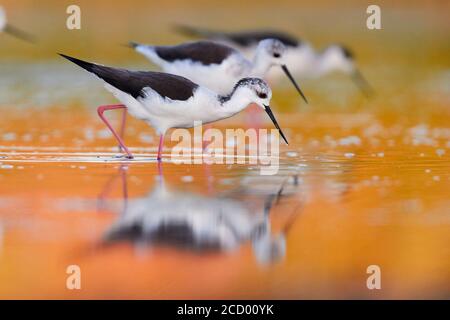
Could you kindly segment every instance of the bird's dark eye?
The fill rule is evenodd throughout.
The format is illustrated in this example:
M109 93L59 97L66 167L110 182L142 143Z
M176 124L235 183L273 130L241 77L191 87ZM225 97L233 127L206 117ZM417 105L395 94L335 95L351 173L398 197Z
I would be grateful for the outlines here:
M258 95L257 93L258 97L263 99L267 98L267 94L265 93L258 93Z
M274 52L273 57L278 58L281 56L279 53L275 53Z

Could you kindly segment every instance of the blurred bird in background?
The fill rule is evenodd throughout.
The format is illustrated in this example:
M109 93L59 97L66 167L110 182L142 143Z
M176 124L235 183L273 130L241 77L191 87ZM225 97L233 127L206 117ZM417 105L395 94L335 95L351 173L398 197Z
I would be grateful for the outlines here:
M249 57L253 56L260 41L269 38L278 40L284 44L286 48L285 57L285 62L290 68L293 74L301 79L307 79L318 78L334 72L341 72L350 75L355 83L366 97L372 96L374 91L358 69L354 53L348 48L342 45L336 44L329 45L321 51L317 51L307 42L300 40L294 36L284 32L271 30L260 30L236 32L226 32L214 31L183 25L178 25L174 28L181 33L191 37L204 38L231 46L237 49ZM276 79L280 77L281 73L277 70L270 70L269 79Z
M132 42L128 45L145 56L151 61L162 68L166 72L182 76L222 94L229 92L238 80L244 77L255 77L264 78L270 69L274 66L279 66L292 83L305 102L307 103L306 98L295 80L291 74L286 63L285 54L288 51L286 47L280 40L267 38L260 41L256 44L253 57L249 60L237 50L227 45L211 41L201 41L184 43L179 45L171 46L160 46L146 45Z
M0 6L0 33L4 32L16 38L24 41L33 43L36 42L36 38L32 35L8 23L7 17L4 8Z

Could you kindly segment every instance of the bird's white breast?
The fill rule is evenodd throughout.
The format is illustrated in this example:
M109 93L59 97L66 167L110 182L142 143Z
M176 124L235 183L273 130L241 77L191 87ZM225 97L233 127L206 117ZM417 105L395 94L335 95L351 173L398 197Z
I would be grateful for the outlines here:
M155 128L159 134L164 134L168 128L188 128L193 127L195 121L201 121L205 123L220 119L220 105L214 93L206 88L198 87L191 98L183 101L162 97L155 91L150 88L144 88L145 97L139 97L136 99L130 95L116 88L106 84L105 87L120 101L127 106L128 112L137 119L143 120Z

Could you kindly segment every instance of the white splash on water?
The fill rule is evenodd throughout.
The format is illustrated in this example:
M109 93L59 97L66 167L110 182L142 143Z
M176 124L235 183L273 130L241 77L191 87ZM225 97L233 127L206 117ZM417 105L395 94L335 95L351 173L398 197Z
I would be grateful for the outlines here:
M355 135L351 136L350 136L339 139L339 144L342 146L347 146L354 145L359 146L361 143L361 139L357 136L353 136Z

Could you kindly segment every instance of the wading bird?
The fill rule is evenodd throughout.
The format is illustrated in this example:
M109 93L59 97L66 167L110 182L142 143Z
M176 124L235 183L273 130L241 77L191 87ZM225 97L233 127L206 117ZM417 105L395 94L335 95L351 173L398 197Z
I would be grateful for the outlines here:
M181 250L187 250L200 253L211 252L219 252L228 253L237 251L243 245L250 244L254 255L259 263L265 264L277 262L286 255L286 239L293 225L300 218L302 203L296 196L298 185L292 186L288 181L290 177L281 177L283 182L279 182L279 177L274 177L275 181L264 181L264 191L259 191L256 195L244 188L207 196L189 192L185 190L172 190L165 182L164 175L160 175L159 182L143 197L128 199L127 182L126 184L127 172L126 168L121 168L119 174L122 179L123 201L123 208L120 215L104 236L104 244L110 246L118 243L129 242L140 248L171 247ZM291 205L292 212L279 232L273 229L272 209L279 205ZM255 177L254 184L258 185L257 177ZM102 191L102 202L105 202Z
M285 62L290 68L293 74L303 79L314 78L320 77L335 71L342 72L351 76L354 81L363 93L368 97L374 93L371 87L358 69L354 58L354 54L347 48L341 45L334 44L327 47L320 52L316 52L309 43L302 41L291 35L283 32L268 30L236 32L223 32L213 31L187 26L177 26L176 29L180 32L189 36L204 38L228 45L242 52L248 57L253 55L257 49L260 41L270 38L275 39L283 43L286 47L285 58ZM273 69L270 73L270 77L279 77L280 73Z
M30 42L35 42L35 37L15 27L8 23L5 10L0 5L0 33L3 32L7 33L19 39Z
M246 108L250 104L254 103L265 110L286 143L288 143L276 120L269 105L272 94L271 89L264 80L257 78L244 78L238 81L232 90L226 95L220 95L183 77L166 73L146 71L132 71L104 66L81 60L65 55L59 54L63 57L74 63L105 81L105 87L123 104L100 106L97 110L100 117L111 131L129 158L133 157L121 138L103 115L104 111L108 110L125 108L132 116L145 122L155 128L160 137L157 159L160 162L164 136L167 130L171 128L189 128L194 126L194 122L210 123L222 119L230 117Z
M158 46L139 44L134 42L130 42L130 46L167 72L185 77L197 83L221 94L228 93L239 79L246 77L251 77L264 78L267 72L274 66L280 66L283 71L293 84L306 103L306 98L298 85L292 76L287 66L286 57L287 48L281 41L274 39L265 39L257 43L252 61L248 60L245 56L235 49L226 45L210 41L205 41L191 42L173 46Z

